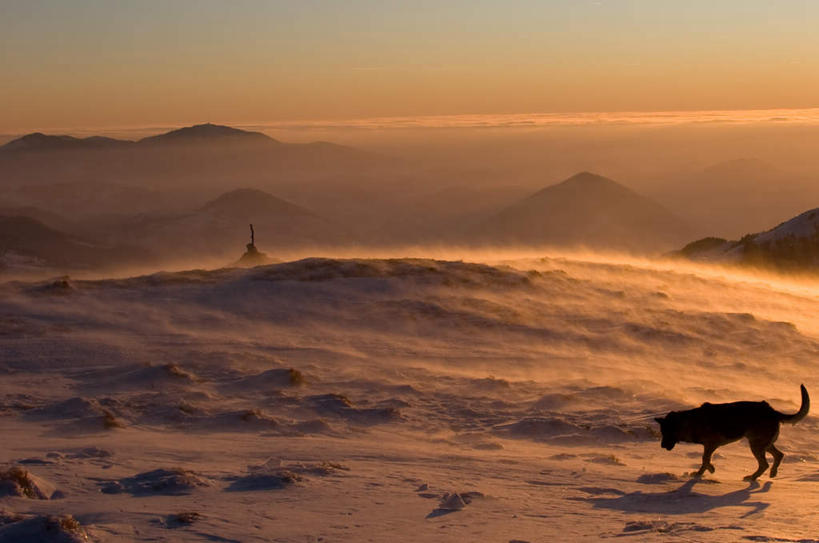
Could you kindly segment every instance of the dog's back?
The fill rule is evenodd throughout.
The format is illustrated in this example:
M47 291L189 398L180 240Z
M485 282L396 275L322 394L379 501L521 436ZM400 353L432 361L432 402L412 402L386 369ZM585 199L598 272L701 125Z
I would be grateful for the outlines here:
M688 420L694 442L699 443L711 442L728 443L738 440L756 431L763 430L769 430L778 426L781 414L775 410L766 402L740 401L736 402L717 404L705 403L699 407L682 413Z

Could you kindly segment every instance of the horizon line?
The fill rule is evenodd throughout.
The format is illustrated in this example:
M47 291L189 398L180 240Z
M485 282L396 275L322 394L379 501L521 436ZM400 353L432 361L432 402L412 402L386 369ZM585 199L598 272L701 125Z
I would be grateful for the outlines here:
M132 124L60 127L40 127L25 129L5 129L0 133L0 137L15 137L38 132L63 135L81 135L113 133L155 134L188 126L210 123L248 130L295 131L324 130L363 130L368 131L391 130L440 129L483 129L538 128L580 126L670 126L690 124L819 124L819 107L805 108L724 109L708 110L611 111L607 112L509 113L497 113L381 116L338 119L307 119L268 121L238 121L203 119L198 121L156 122L138 125Z

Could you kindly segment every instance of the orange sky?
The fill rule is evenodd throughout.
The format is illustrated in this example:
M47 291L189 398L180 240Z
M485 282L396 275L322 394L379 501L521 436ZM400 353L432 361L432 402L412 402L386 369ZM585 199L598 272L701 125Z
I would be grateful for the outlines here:
M79 2L11 0L0 4L0 64L4 68L0 93L0 134L60 127L178 125L206 120L243 123L475 114L807 108L819 106L819 2L790 0L743 0L671 2L648 0L465 1L261 1L225 2L210 0L115 2L88 0Z

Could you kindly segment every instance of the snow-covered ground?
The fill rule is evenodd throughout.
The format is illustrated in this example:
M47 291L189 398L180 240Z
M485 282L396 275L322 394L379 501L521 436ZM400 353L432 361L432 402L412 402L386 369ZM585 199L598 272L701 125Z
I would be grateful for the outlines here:
M819 440L815 416L782 429L778 445L787 454L776 480L741 481L756 465L745 442L722 447L715 457L716 473L699 480L687 477L699 464L701 446L681 444L670 453L660 448L654 416L704 402L765 399L782 412L798 409L800 382L817 397L816 361L819 350L819 290L815 286L732 276L726 272L637 261L556 257L478 262L412 259L308 259L246 270L188 271L121 279L0 284L0 496L0 541L178 541L580 541L623 536L629 540L730 541L819 541Z

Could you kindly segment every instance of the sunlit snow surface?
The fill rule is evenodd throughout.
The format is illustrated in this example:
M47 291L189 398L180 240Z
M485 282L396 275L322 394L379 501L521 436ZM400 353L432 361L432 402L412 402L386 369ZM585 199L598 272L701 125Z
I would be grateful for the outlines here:
M813 414L796 426L783 426L778 445L787 455L775 481L764 475L755 486L741 481L756 465L745 442L726 446L715 456L716 473L699 482L686 476L699 465L700 446L682 444L670 452L660 449L654 416L711 402L765 399L785 413L797 410L800 382L818 396L819 292L816 286L645 262L599 258L555 257L482 262L414 259L308 259L251 269L163 273L127 279L0 285L0 460L23 468L47 486L50 500L0 496L0 542L11 541L27 515L74 515L91 541L564 541L619 537L648 541L673 536L682 541L788 541L819 537L819 439Z

